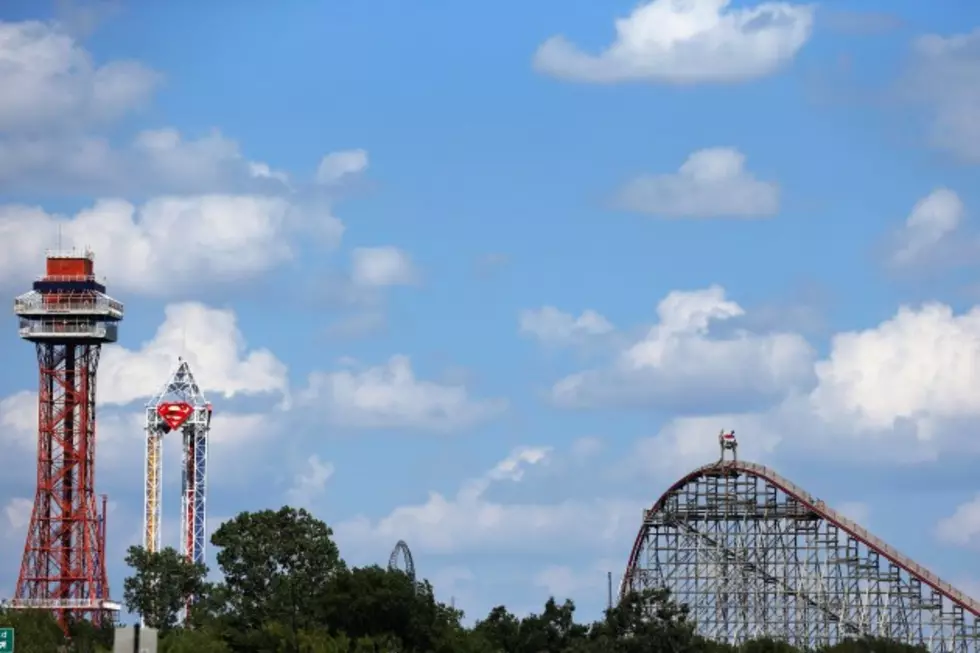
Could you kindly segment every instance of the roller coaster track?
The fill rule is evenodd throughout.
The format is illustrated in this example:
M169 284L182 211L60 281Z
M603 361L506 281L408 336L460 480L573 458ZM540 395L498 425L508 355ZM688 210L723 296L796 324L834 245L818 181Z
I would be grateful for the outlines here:
M698 468L675 483L647 510L632 549L619 594L651 587L668 587L678 601L687 604L700 634L733 644L757 637L780 639L805 648L828 645L849 637L878 636L923 645L935 652L980 653L980 603L767 467L749 462L723 461Z

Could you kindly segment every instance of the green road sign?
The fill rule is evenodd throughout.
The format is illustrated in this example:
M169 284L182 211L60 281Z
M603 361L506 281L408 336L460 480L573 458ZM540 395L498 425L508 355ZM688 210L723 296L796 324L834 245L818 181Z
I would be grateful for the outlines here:
M0 628L0 653L14 653L15 647L15 632L14 628Z

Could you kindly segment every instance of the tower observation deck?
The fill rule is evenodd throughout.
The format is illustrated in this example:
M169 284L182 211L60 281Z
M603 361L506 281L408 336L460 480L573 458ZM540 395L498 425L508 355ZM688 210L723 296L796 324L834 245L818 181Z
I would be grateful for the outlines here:
M95 279L93 252L47 252L46 274L35 281L32 290L14 299L14 312L19 318L19 336L35 344L39 368L37 476L36 492L14 599L4 605L8 608L37 608L53 610L66 631L71 620L87 616L96 623L121 607L110 600L105 560L106 515L104 497L100 509L94 489L95 482L96 376L102 343L116 342L119 322L123 317L123 305L106 294L106 287Z

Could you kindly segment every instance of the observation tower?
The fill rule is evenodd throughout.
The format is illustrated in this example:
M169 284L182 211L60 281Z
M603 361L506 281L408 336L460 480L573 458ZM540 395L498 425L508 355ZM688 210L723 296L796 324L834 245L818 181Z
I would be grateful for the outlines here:
M36 608L53 610L66 633L70 622L87 616L97 624L120 609L120 605L109 600L109 586L105 563L106 513L104 496L100 508L94 491L96 442L96 375L102 344L117 341L118 323L123 317L123 304L106 295L106 287L95 279L93 252L47 252L46 274L33 283L33 289L15 299L14 312L19 318L19 336L35 344L39 368L37 476L36 493L14 599L5 606L13 609Z

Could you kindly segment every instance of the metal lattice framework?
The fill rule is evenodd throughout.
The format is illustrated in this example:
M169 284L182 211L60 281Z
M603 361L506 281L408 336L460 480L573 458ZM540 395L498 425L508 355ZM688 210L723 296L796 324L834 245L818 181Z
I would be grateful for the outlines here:
M205 564L206 529L207 450L213 406L207 401L195 379L187 362L181 359L176 370L158 394L147 404L145 428L146 440L144 512L144 546L150 551L159 551L161 546L162 484L162 442L167 433L178 430L182 435L182 476L180 550L190 561Z
M53 609L66 632L70 620L88 616L97 623L120 607L109 600L109 587L105 563L105 498L100 512L95 491L96 376L102 343L116 342L118 321L123 317L123 305L106 295L106 288L94 277L94 255L88 252L48 252L45 275L33 283L33 289L14 300L14 312L20 319L19 336L35 344L39 368L37 478L36 493L14 599L3 607Z
M390 554L388 566L388 570L402 570L414 582L416 578L414 561L410 550L406 542L399 540ZM398 564L401 559L401 565Z
M621 597L631 590L667 587L676 601L688 605L700 635L734 644L763 636L785 641L802 648L817 647L860 636L877 636L925 646L933 652L977 653L980 649L980 604L781 476L761 465L725 458L725 451L735 452L734 434L723 435L721 461L697 469L678 481L644 514L643 523L635 541L620 590Z

